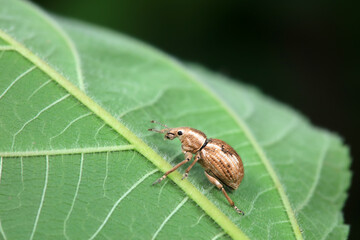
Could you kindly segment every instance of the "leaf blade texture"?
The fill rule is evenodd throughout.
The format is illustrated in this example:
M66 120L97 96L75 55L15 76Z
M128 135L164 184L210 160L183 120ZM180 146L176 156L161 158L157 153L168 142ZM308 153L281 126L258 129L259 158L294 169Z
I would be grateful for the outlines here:
M201 239L236 238L241 239L346 238L349 228L343 224L341 209L346 198L345 192L350 180L348 151L339 138L328 132L311 126L300 114L277 102L266 97L251 87L235 83L223 76L212 73L198 66L186 65L138 41L110 31L69 20L51 16L27 2L15 1L11 3L1 0L0 23L0 97L1 115L0 154L1 158L0 223L1 236L6 239L41 238L116 238L120 236L135 239L162 239L197 238ZM219 192L208 183L201 168L197 166L190 172L189 181L180 181L181 174L175 173L160 185L152 187L151 183L166 170L183 159L179 143L162 141L162 137L147 131L153 118L172 126L187 125L204 131L209 137L220 138L231 144L243 158L245 166L245 178L239 189L230 195L245 212L245 217L238 216ZM17 231L15 226L20 226L24 231Z

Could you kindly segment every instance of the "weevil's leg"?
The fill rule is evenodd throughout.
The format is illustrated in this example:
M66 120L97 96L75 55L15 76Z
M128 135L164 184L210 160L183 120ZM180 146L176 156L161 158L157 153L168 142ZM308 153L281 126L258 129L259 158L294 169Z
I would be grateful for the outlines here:
M189 152L185 152L185 160L184 160L165 173L162 177L155 181L153 184L154 185L161 182L163 180L171 173L184 164L188 162L192 159L193 154Z
M217 188L221 190L232 207L240 214L244 215L244 212L236 207L234 203L228 195L225 190L222 184L215 178L210 175L205 171L205 174L206 176L212 184L214 184Z
M186 170L182 178L182 180L188 177L188 174L191 169L196 163L200 158L200 154L199 152L195 155L195 159L191 164Z

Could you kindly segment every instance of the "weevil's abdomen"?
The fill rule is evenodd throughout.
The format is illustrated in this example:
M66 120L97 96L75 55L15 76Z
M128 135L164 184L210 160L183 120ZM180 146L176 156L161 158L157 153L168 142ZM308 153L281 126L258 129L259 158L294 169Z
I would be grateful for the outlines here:
M204 148L200 152L201 156L201 160L198 161L209 173L218 179L229 187L233 189L237 189L243 178L244 174L244 170L242 161L240 157L232 147L223 141L218 139L211 139Z

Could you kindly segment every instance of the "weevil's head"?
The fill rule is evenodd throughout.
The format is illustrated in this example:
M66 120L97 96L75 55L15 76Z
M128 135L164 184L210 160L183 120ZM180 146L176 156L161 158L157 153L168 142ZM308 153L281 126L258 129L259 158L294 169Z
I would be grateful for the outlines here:
M191 152L195 152L200 149L203 144L205 143L206 139L206 135L200 131L189 127L184 127L170 128L165 125L159 123L157 124L159 124L165 127L166 128L159 130L150 128L149 131L152 131L165 134L163 138L170 140L177 138L181 141L183 150ZM151 121L151 122L156 123L155 121Z
M167 139L172 140L178 137L181 141L181 138L187 134L188 130L188 128L184 127L180 127L176 128L172 128L166 129L166 130L164 138Z
M165 127L165 128L160 130L152 128L147 130L152 131L165 134L164 137L164 139L172 140L178 137L181 139L184 134L186 134L188 130L188 128L186 127L170 128L167 126L163 124L159 123L155 121L151 121L152 123L156 123L161 125Z

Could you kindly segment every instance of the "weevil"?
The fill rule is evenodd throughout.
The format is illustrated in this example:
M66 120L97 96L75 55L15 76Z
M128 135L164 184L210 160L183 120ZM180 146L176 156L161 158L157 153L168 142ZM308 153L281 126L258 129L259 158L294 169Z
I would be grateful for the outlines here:
M153 183L153 185L159 183L167 177L171 173L184 164L192 160L194 153L196 158L186 170L182 178L183 179L187 178L192 167L198 162L205 170L205 174L209 181L217 187L224 195L231 206L240 214L244 215L243 211L236 207L234 203L228 195L224 187L224 185L233 190L236 190L240 184L244 176L244 169L242 161L240 157L232 147L222 140L209 138L202 132L196 129L188 127L183 127L171 128L155 121L151 121L152 123L156 123L166 128L160 130L151 128L149 131L165 134L164 138L170 140L177 138L181 141L181 147L186 159L176 165Z

